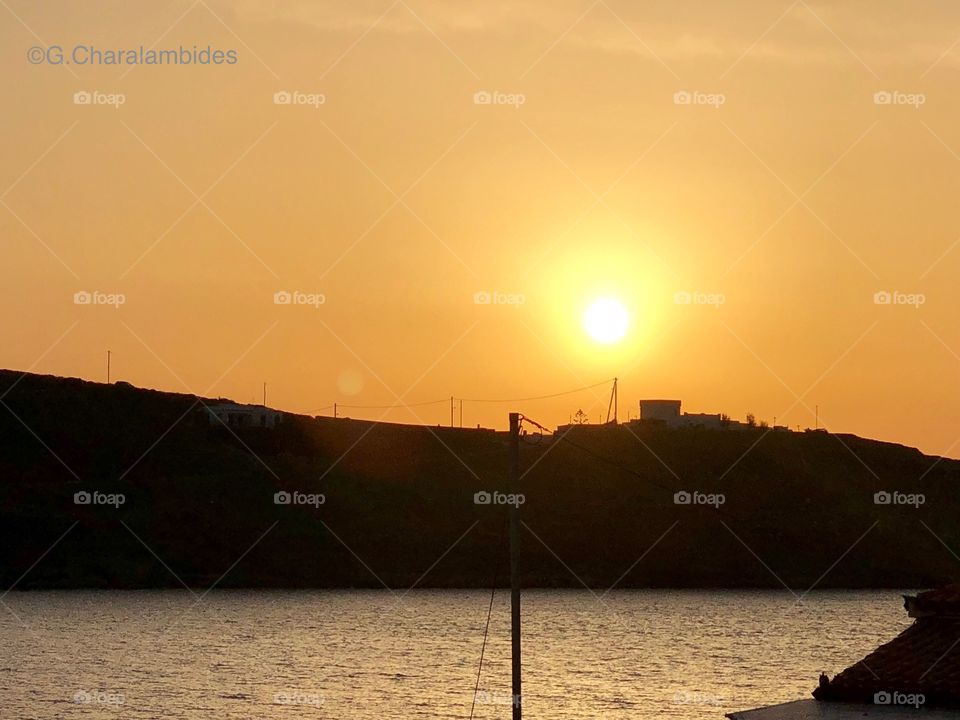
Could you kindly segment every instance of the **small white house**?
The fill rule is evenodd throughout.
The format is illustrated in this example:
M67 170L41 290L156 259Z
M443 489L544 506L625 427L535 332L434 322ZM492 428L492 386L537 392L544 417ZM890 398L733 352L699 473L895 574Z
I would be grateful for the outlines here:
M719 429L723 427L722 419L720 414L700 413L691 413L681 412L681 400L650 399L652 400L640 400L640 420L645 421L653 421L663 423L669 427L701 427L711 429Z
M640 419L643 421L659 421L671 426L676 425L680 423L680 416L681 400L650 399L648 400L640 400Z
M282 421L282 413L261 405L243 405L232 403L218 403L218 404L206 406L210 425L217 426L225 425L230 428L247 428L252 427L273 428Z
M680 424L684 426L697 427L701 427L709 429L719 429L723 427L722 419L720 414L700 413L682 413Z

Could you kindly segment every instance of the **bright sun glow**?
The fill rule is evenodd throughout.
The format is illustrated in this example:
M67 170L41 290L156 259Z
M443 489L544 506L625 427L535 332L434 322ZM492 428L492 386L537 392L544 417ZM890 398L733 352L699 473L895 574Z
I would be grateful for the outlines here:
M583 315L583 326L591 338L602 344L612 344L622 339L626 333L629 323L629 317L626 308L616 299L607 297L598 299L591 303Z

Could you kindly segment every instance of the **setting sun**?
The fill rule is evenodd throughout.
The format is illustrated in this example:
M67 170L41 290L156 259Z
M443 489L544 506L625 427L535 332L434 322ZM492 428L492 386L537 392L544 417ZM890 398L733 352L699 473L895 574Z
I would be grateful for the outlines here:
M626 308L617 300L613 298L600 298L591 303L583 315L583 326L590 337L597 342L604 344L612 344L622 339L626 333L629 323L629 318Z
M960 251L960 1L850 0L484 0L161 0L0 0L0 578L0 676L2 717L332 717L509 718L729 720L960 720Z

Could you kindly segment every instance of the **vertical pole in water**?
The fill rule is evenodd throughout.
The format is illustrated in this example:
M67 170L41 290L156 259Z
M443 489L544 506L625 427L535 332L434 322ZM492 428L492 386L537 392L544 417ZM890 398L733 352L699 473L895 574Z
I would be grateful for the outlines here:
M510 566L511 590L512 682L512 694L513 720L522 720L521 663L521 631L519 553L519 528L520 524L519 505L515 503L509 506ZM509 413L510 435L510 492L516 496L519 492L519 445L520 413Z

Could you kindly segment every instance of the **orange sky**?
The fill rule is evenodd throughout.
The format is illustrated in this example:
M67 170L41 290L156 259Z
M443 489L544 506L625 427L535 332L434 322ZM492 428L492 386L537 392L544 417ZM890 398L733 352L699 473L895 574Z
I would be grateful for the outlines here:
M8 2L0 10L1 173L0 366L101 380L107 347L113 351L115 378L150 387L258 401L264 379L275 407L313 414L332 404L382 405L447 398L510 398L547 394L619 376L622 417L643 397L681 397L686 409L812 427L814 406L829 429L916 445L925 451L960 456L960 327L956 322L960 257L956 189L960 178L959 7L934 2L560 2L501 0L467 6L423 0L344 2L152 2ZM31 63L31 47L118 49L197 47L236 51L236 65L148 66ZM594 417L606 409L607 387L577 395L521 404L465 404L464 423L503 427L509 409L555 425L582 407ZM632 325L623 343L601 347L585 335L579 317L597 296L616 296L629 310ZM447 423L450 409L441 404L386 412L388 421ZM123 306L74 303L75 292L123 294ZM324 297L323 305L275 305L278 290ZM74 104L77 91L123 96L123 105ZM523 299L521 304L475 304L474 294L485 291ZM277 92L298 92L301 104L275 104ZM379 418L382 411L347 410L352 417ZM474 102L481 92L498 93L490 104Z

